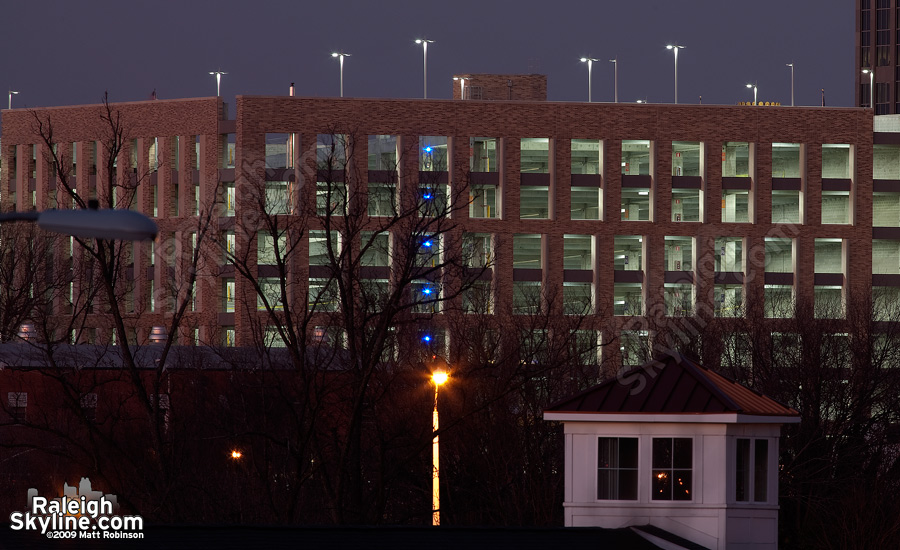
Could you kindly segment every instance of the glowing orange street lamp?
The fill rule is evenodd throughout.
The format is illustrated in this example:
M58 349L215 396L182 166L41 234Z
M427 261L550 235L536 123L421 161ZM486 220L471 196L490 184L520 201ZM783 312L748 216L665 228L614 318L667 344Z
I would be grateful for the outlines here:
M230 455L232 459L237 460L238 460L242 457L242 453L238 450L234 449L236 450L232 450L231 455Z
M432 449L433 453L432 508L432 524L436 526L440 525L440 496L439 473L439 437L437 434L439 427L438 409L437 406L439 386L447 382L449 375L446 371L439 369L433 372L432 377L432 381L435 387L435 393L433 413L433 442Z

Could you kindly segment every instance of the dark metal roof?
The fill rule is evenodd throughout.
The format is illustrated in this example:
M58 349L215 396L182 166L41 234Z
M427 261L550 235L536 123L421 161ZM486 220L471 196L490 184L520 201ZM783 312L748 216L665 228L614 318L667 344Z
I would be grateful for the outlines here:
M76 345L56 344L51 348L39 342L12 341L0 343L0 369L46 369L53 365L62 368L89 369L121 369L124 365L123 351L119 346L107 345L80 344ZM171 369L217 370L253 370L262 369L275 370L294 369L288 350L284 348L270 348L260 349L248 347L179 346L175 344L170 348L165 367ZM324 370L342 370L347 365L347 355L344 350L336 349L324 344L310 344L306 350L306 363ZM152 344L131 347L136 366L142 369L154 369L158 367L165 346ZM54 357L51 363L49 353Z
M680 354L673 354L647 363L555 404L548 408L545 412L690 414L740 413L750 415L775 416L799 416L797 411L708 369Z

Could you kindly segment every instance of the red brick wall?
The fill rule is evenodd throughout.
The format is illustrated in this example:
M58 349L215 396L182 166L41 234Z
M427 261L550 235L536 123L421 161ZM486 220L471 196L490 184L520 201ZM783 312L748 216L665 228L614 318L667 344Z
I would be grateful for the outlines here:
M557 286L562 279L563 234L595 235L598 241L594 277L599 315L590 321L593 328L615 331L625 323L645 326L639 318L611 317L614 274L612 256L614 235L643 235L646 241L645 280L647 307L662 301L665 236L696 236L697 302L712 308L713 239L726 236L745 238L745 250L762 247L766 236L789 236L797 239L798 263L793 279L798 297L813 297L814 238L848 238L851 270L847 275L847 288L866 293L871 282L872 194L872 111L848 109L690 105L561 103L540 101L470 101L399 99L360 99L238 96L236 104L237 182L253 174L258 179L265 132L298 134L297 151L314 151L317 133L393 134L414 145L421 135L449 136L451 154L450 181L464 184L468 179L468 140L470 136L496 137L505 156L500 160L503 219L469 219L467 210L458 213L459 232L487 232L497 235L496 278L501 281L499 311L509 307L513 234L540 233L546 242L543 281ZM200 134L207 144L201 148L200 184L211 190L217 180L218 115L222 106L214 99L147 102L118 105L131 125L134 138ZM806 169L805 224L794 229L771 224L771 143L805 143L801 164ZM570 139L603 139L604 151L604 221L569 220ZM721 223L721 145L731 140L755 143L754 224ZM671 141L698 141L705 144L704 185L705 223L671 222ZM855 225L821 225L821 146L824 142L855 146L855 170L852 195L856 206ZM654 145L653 222L620 221L621 140L650 139ZM519 220L519 138L548 137L555 170L548 175L555 218L546 220ZM219 271L217 265L206 269L197 311L192 317L211 342L221 324L237 325L239 345L250 343L246 313L218 315ZM38 110L52 116L62 141L98 139L98 106ZM3 161L7 167L12 146L37 142L31 133L33 117L27 110L4 112ZM762 308L763 266L745 267L745 294L749 308ZM532 90L516 100L546 98L546 78L540 75L515 75L514 92ZM185 237L195 219L182 207L178 218L158 219L164 235ZM481 77L487 97L506 94L506 75L470 75L476 85ZM160 324L166 314L151 314L140 320L143 327ZM238 204L237 220L251 207ZM179 171L182 187L193 176ZM164 188L171 183L163 175L155 181ZM9 189L8 171L4 169L3 190ZM453 82L455 98L459 96L459 82ZM299 278L305 274L305 266L297 266ZM247 290L238 282L237 296ZM300 169L294 175L303 182ZM230 177L226 170L218 178Z
M454 74L454 78L465 79L465 88L480 88L481 98L472 96L473 90L467 91L467 98L487 100L546 101L547 97L547 75L533 74L512 74L508 75L490 74ZM459 80L452 80L452 99L461 99L462 87Z

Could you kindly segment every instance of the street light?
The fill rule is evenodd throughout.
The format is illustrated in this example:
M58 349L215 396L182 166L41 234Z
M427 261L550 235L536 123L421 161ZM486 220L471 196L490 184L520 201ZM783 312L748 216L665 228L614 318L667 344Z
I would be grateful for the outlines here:
M870 78L870 98L869 107L874 109L874 71L870 69L863 69L862 72L864 74L868 74ZM822 90L823 102L824 106L824 90Z
M9 90L9 96L8 105L8 109L11 109L11 103L12 95L16 95L20 93L17 91L15 91Z
M745 85L748 88L752 88L753 90L754 98L753 105L757 105L757 96L758 88L756 84L749 84L749 83Z
M164 344L168 339L168 334L165 326L152 326L150 332L148 339L151 343L156 344Z
M678 73L677 69L678 53L679 49L684 49L685 47L681 45L671 44L666 46L667 49L674 51L674 83L675 85L674 102L676 105L678 102Z
M77 209L75 210L47 210L39 212L12 212L0 214L0 223L17 221L34 222L43 230L87 239L92 238L110 240L128 240L133 241L154 240L159 232L155 222L146 216L136 211L119 209Z
M617 103L618 101L618 79L617 75L618 73L617 58L609 60L609 61L614 64L614 102Z
M432 525L436 526L440 525L440 495L439 472L439 440L438 431L439 427L438 408L437 409L439 387L448 381L449 375L446 371L439 367L432 373L432 381L435 387L433 415L433 443L432 447L433 461L432 492Z
M793 63L789 63L785 65L791 68L791 105L793 108L794 104L794 65Z
M352 55L347 53L341 52L334 52L330 55L335 58L339 58L340 68L340 97L343 97L343 74L344 58Z
M580 60L582 62L586 62L588 67L588 101L590 102L592 101L591 86L592 77L591 79L592 68L593 61L600 61L594 58L581 57Z
M429 43L434 43L434 40L424 39L416 39L414 43L423 45L423 98L427 98L427 47Z
M216 75L217 97L220 96L220 90L221 76L229 73L224 72L220 71L222 70L219 70L215 71L209 72L210 75Z
M453 79L455 81L460 81L460 99L463 100L465 99L465 81L470 80L470 77L464 77L454 76Z

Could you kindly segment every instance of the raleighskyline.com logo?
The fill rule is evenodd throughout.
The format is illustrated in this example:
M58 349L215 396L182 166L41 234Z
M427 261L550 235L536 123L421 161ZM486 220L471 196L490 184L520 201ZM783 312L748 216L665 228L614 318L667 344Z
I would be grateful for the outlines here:
M49 499L38 495L35 489L28 490L28 510L24 512L13 512L10 516L10 527L14 530L35 531L48 538L111 539L120 539L143 538L143 518L138 515L122 516L116 514L118 506L115 495L105 495L98 491L91 490L90 479L82 478L77 494L74 488L65 484L62 498Z

